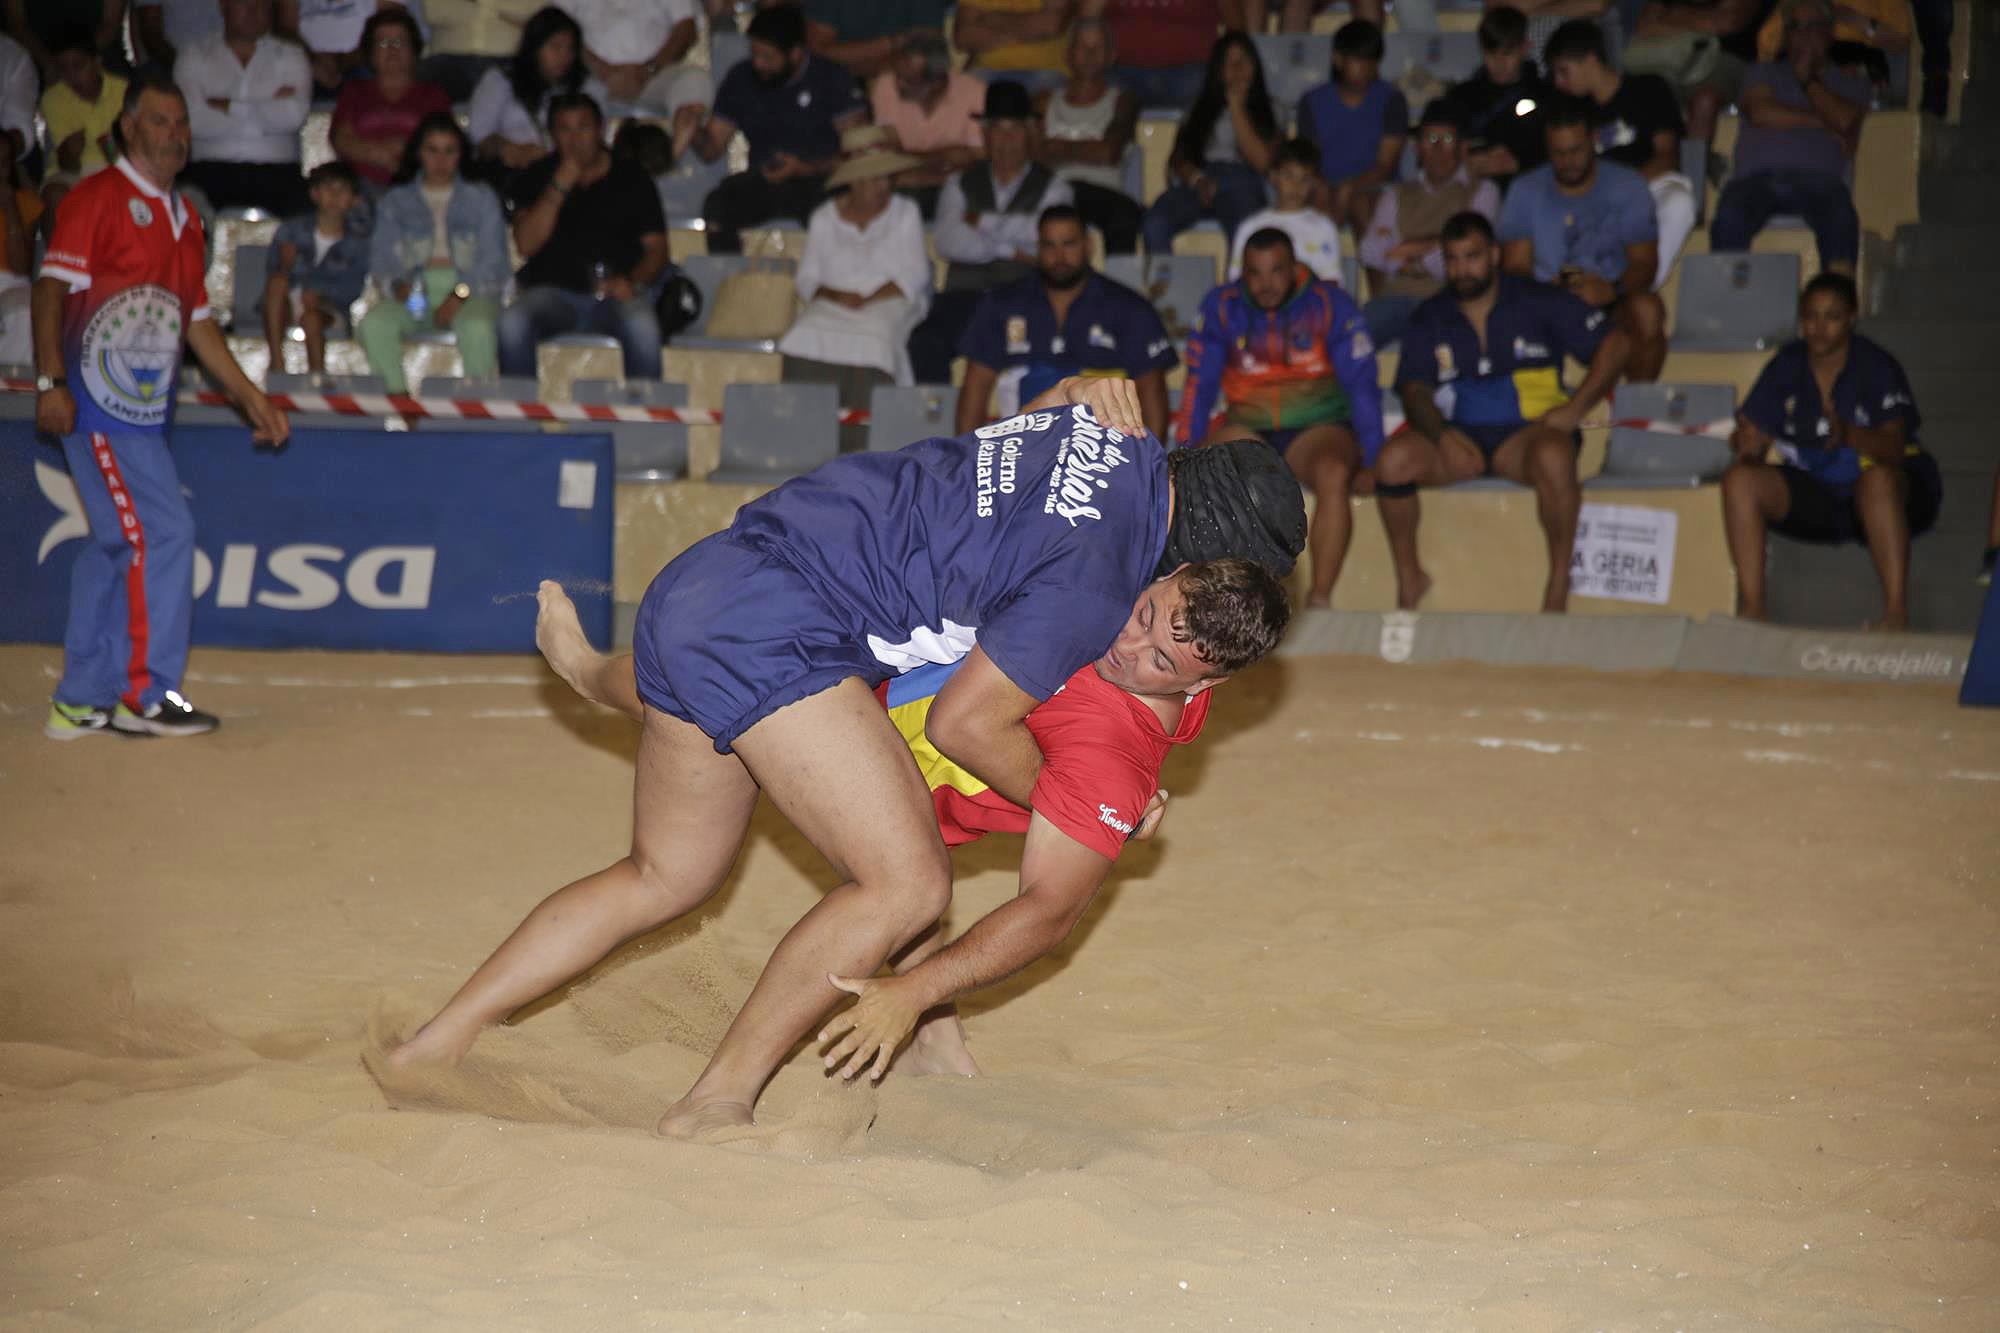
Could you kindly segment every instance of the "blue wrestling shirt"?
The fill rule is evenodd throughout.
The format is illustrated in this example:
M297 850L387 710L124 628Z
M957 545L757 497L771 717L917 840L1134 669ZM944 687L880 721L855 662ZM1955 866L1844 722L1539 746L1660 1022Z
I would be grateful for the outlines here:
M1124 437L1099 426L1086 408L1064 408L1017 416L959 437L926 439L899 451L844 456L783 485L739 510L728 536L778 557L848 622L864 630L867 653L880 667L877 681L928 663L957 662L977 644L1020 689L1044 700L1112 643L1166 547L1169 501L1166 452L1151 436Z

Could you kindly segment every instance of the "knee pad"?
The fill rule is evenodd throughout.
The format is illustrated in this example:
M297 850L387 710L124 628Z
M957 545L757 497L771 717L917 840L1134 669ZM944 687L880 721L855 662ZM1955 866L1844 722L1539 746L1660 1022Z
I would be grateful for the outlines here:
M1398 483L1378 482L1375 489L1378 496L1386 498L1402 498L1416 495L1419 486L1414 482Z

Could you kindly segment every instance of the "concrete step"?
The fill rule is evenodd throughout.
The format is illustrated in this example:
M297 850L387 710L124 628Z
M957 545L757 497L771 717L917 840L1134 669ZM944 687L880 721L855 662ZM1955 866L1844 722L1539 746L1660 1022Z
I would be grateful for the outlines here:
M2000 317L2000 269L1941 267L1900 269L1883 277L1878 297L1881 316L1907 315L1912 317L1993 320Z
M1851 628L1878 620L1882 610L1880 586L1868 549L1859 544L1831 547L1795 542L1774 534L1770 541L1767 564L1767 603L1774 622L1825 628ZM1976 629L1986 590L1973 582L1983 546L1978 540L1933 532L1912 543L1909 588L1911 629L1928 632L1970 633Z
M1929 371L1994 373L1996 317L1976 319L1950 315L1919 317L1900 314L1869 319L1866 328L1868 335L1892 350L1906 366L1922 365Z
M1927 214L1923 223L1899 228L1894 241L1894 263L1899 271L1906 268L1960 266L1977 269L1993 266L1996 262L1992 225L1971 223L1949 224L1934 220Z
M1994 465L2000 464L2000 438L1991 424L1976 426L1961 417L1934 417L1930 407L1919 394L1918 405L1924 419L1920 431L1924 446L1936 459L1949 480L1951 473L1984 474L1990 479Z

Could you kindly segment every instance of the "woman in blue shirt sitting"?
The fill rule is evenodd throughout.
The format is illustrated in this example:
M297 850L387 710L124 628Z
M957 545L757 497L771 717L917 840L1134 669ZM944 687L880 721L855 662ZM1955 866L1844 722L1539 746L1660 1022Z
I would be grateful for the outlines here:
M383 378L392 393L407 392L400 347L405 334L421 329L451 330L455 335L466 377L487 379L498 374L497 320L500 300L511 272L504 217L499 199L488 186L465 179L463 172L472 155L467 137L448 112L426 116L409 140L400 172L377 204L369 267L382 298L363 318L357 331L372 371Z

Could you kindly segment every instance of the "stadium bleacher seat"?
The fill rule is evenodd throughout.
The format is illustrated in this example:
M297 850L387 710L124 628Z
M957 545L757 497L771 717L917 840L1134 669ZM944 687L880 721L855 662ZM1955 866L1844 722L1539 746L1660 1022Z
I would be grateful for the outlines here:
M1801 268L1796 254L1733 253L1685 254L1681 261L1675 323L1670 343L1675 350L1720 352L1771 349L1793 335Z
M724 397L720 466L707 477L710 482L743 484L776 483L807 472L837 455L839 438L837 389L829 384L729 385Z
M1720 476L1732 459L1727 441L1613 425L1602 470L1586 486L1635 488L1695 486ZM1722 384L1652 384L1623 384L1614 392L1613 421L1645 420L1699 425L1732 419L1735 408L1735 387Z
M1427 72L1431 80L1446 85L1463 81L1479 68L1481 59L1475 34L1461 31L1443 31L1430 33L1391 32L1384 36L1385 49L1379 77L1401 87L1417 71ZM1421 114L1422 106L1412 99L1412 114Z
M371 375L320 373L296 374L274 371L266 374L265 391L274 394L313 393L386 394L386 386L381 376ZM380 431L388 428L388 422L401 418L321 412L295 412L289 414L293 427L358 431Z
M1104 274L1147 297L1159 311L1172 337L1182 341L1198 316L1202 300L1218 281L1215 263L1208 255L1168 255L1160 256L1107 256Z
M609 424L616 457L616 479L623 482L679 480L686 475L688 458L686 425L667 422L621 422ZM687 406L688 386L654 381L615 381L585 378L572 384L571 401L581 404L625 404L674 407Z
M261 244L235 246L232 280L231 325L233 331L245 334L262 332L260 308L266 276L268 246Z
M726 278L747 268L749 258L740 254L703 254L689 256L679 264L682 271L702 294L703 307L700 318L672 338L672 346L686 350L775 351L776 339L742 340L713 339L707 336L706 329L714 310L718 292Z
M950 385L915 385L911 386L877 385L871 392L868 448L871 452L892 451L926 438L953 435L958 392Z
M1331 35L1303 33L1299 34L1258 34L1252 38L1264 68L1267 90L1277 106L1280 121L1288 121L1295 111L1299 100L1309 89L1329 80L1331 69Z
M703 218L702 205L706 197L728 174L727 161L721 158L712 163L704 163L697 154L691 151L684 153L664 179L661 192L669 227L699 227Z
M718 89L728 71L736 64L748 58L749 52L749 40L745 34L732 30L720 29L711 31L709 36L710 68L714 84Z
M28 392L0 392L0 420L20 421L34 419L35 413L36 395ZM31 365L9 364L0 366L0 378L28 381L35 379L35 371Z
M540 386L535 378L499 376L483 379L432 376L422 379L416 396L422 398L525 402L540 401ZM517 428L510 424L497 426L493 421L444 417L421 417L416 422L416 430L435 433L480 433L503 429L540 430L540 423L522 422Z

